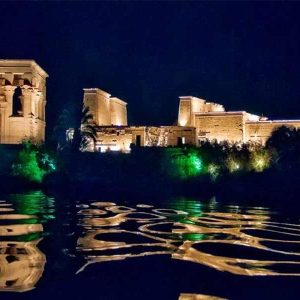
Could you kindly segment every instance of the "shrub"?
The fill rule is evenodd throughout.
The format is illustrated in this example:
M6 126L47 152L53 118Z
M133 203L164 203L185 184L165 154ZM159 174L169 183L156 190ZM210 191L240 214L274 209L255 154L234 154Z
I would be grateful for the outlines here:
M54 171L56 169L54 159L51 158L49 154L45 152L42 148L36 145L30 140L27 140L22 142L23 149L18 153L16 161L12 166L12 174L15 176L19 176L24 178L29 181L34 182L42 182L44 175Z

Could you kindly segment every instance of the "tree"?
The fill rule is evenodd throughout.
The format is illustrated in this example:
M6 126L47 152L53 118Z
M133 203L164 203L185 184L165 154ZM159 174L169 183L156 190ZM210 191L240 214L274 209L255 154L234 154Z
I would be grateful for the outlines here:
M266 143L266 148L273 152L275 157L276 157L276 161L280 167L289 168L296 167L300 162L300 130L293 127L282 126L274 130L272 134Z
M83 107L83 108L80 115L80 125L78 128L74 128L73 137L71 143L71 148L76 151L80 150L81 151L85 151L92 142L93 144L92 146L95 151L95 147L97 138L97 134L96 125L93 121L93 116L90 112L88 107Z

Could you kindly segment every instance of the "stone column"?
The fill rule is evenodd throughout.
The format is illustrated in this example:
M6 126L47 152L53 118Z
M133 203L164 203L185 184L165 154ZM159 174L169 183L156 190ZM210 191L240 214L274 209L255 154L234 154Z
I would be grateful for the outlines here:
M7 118L11 116L13 111L13 97L16 87L17 86L15 86L8 85L3 87L3 91L5 98L5 100L7 104L7 113L6 111Z
M4 123L5 118L5 114L7 107L7 102L5 101L5 97L4 95L0 95L0 144L5 142L5 121Z
M41 116L42 116L41 111L41 105L42 97L41 92L37 91L39 92L36 92L35 97L35 115L38 119L42 119Z
M38 109L38 113L39 119L44 121L44 108L45 110L44 101L44 93L40 91L39 92L39 98Z
M24 129L25 137L28 138L32 138L34 135L34 118L32 110L33 108L32 101L33 103L33 93L34 89L33 89L29 86L25 85L21 87L22 92L22 96L24 123Z
M41 94L38 90L37 88L32 88L31 103L31 112L36 118L40 118L40 108L39 110L40 102L40 98Z
M34 94L32 94L31 105L31 111L32 115L35 115L33 116L37 117L36 104L36 97L35 99Z
M33 90L31 87L27 86L22 86L24 87L21 87L22 92L23 106L23 113L24 117L28 117L29 115L33 113L32 110L32 98Z
M4 98L2 95L1 108L1 137L1 141L5 143L10 142L9 140L10 132L9 125L10 127L10 117L12 116L13 110L13 97L16 87L17 86L15 86L8 85L3 87Z
M45 116L45 111L46 103L47 103L44 99L43 103L42 116L42 120L46 121Z
M46 101L44 101L44 93L41 91L37 91L35 94L36 108L35 113L36 111L35 116L39 118L40 120L45 121L45 109Z

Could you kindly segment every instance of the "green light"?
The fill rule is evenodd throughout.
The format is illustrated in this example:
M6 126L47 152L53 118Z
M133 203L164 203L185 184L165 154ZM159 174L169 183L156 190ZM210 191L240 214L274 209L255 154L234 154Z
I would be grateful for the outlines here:
M17 160L17 163L13 164L12 169L12 171L14 175L23 177L29 180L30 181L37 182L41 182L46 172L39 167L37 157L37 151L27 143L25 144L24 142L24 149L19 152Z
M12 171L13 175L22 177L30 181L35 182L42 182L44 176L49 173L55 171L56 168L54 159L48 154L43 152L39 147L35 145L30 141L23 141L23 149L18 153L17 160L12 166Z
M41 153L40 163L43 169L47 170L47 173L52 172L56 170L56 167L54 159L47 153Z
M10 196L10 199L14 204L17 213L27 215L32 215L34 219L29 219L29 221L35 220L37 221L33 223L45 223L50 220L55 218L55 206L54 199L45 195L42 191L31 191L26 193L20 194L14 194ZM21 221L25 223L25 219Z
M182 235L183 239L184 240L195 241L204 240L207 236L208 235L197 233L185 233Z
M202 168L202 162L196 155L192 155L191 159L194 166L196 170L200 171Z
M201 202L191 198L182 197L178 197L178 198L173 199L170 204L170 208L171 208L178 211L183 211L187 213L188 213L188 217L198 217L202 215L203 213L202 206ZM185 216L184 217L180 222L182 223L189 224L194 224L194 222L189 219Z
M193 153L184 153L173 158L172 160L172 164L173 164L175 168L173 168L174 170L173 176L182 178L186 178L193 177L198 175L202 172L203 166L202 160L200 158L197 154Z

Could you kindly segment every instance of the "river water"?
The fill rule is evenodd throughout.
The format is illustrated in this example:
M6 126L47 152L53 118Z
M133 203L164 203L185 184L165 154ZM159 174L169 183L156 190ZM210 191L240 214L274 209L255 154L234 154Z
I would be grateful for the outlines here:
M178 299L183 300L204 299L299 299L300 286L300 223L294 212L289 215L284 215L265 207L244 207L233 204L221 205L215 197L203 202L197 200L179 197L161 201L145 202L141 199L130 200L106 199L81 200L60 196L53 197L47 196L41 191L33 191L20 194L3 195L0 201L0 299Z

